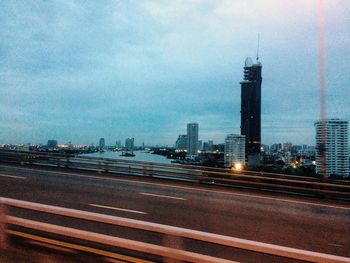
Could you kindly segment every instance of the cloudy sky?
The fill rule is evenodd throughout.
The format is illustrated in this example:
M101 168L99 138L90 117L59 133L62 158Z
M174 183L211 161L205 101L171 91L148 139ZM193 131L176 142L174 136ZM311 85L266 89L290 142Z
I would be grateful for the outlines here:
M215 143L222 142L228 133L240 133L240 85L245 57L256 57L257 37L260 33L260 60L263 66L262 105L262 143L286 142L314 144L314 122L319 116L318 0L203 0L77 1L9 1L2 0L0 7L0 143L46 143L48 139L56 139L61 143L69 142L88 144L97 144L100 137L106 137L106 144L114 144L117 139L124 140L127 136L135 137L136 144L174 144L178 134L186 133L186 122L199 122L201 140L213 139ZM350 0L325 0L327 116L350 119Z

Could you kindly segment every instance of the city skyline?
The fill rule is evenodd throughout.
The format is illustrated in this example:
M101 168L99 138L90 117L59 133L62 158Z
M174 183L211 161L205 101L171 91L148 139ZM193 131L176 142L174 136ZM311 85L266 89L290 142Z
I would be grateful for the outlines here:
M249 3L228 1L173 1L167 4L152 1L88 3L10 2L1 2L0 21L4 26L0 29L0 120L1 126L0 143L43 143L53 138L61 142L91 143L102 137L109 141L113 141L131 136L148 144L173 145L179 133L185 134L185 123L196 122L200 125L200 139L223 143L227 134L239 133L240 123L240 84L245 57L254 57L257 46L257 36L260 32L260 59L264 66L264 80L262 90L262 144L291 141L296 144L315 144L314 122L319 119L318 38L318 1L270 1ZM348 51L350 44L349 1L325 1L326 45L327 117L350 119L350 111L348 102L350 77L350 55Z

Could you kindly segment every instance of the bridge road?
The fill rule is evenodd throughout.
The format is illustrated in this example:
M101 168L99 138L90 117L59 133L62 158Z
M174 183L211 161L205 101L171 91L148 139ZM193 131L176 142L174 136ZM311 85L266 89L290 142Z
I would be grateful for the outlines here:
M350 205L296 197L272 196L236 190L224 191L193 184L180 184L171 182L153 181L136 178L100 177L96 174L90 173L83 174L69 171L57 171L0 165L0 195L5 197L112 215L198 230L257 241L336 255L350 257Z

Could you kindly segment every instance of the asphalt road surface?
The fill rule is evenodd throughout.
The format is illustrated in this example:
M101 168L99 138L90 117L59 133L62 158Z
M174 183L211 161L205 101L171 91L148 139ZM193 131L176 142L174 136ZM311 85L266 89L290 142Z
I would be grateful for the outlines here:
M181 227L245 239L336 255L350 257L350 204L309 198L252 192L235 189L225 190L221 188L141 178L127 177L118 177L110 175L100 175L96 173L81 173L59 170L50 170L0 165L0 196L5 197L117 216ZM83 229L142 240L150 240L155 243L162 244L162 240L158 237L115 227L105 226L75 221L69 222L64 218L53 218L31 214L28 218L38 218L43 221L54 222ZM252 253L238 253L230 250L213 247L214 248L203 248L208 254L246 262L267 262L266 258L260 258ZM194 245L187 241L182 245L188 249L202 251L199 244ZM282 262L278 258L274 262ZM18 211L23 214L28 212Z

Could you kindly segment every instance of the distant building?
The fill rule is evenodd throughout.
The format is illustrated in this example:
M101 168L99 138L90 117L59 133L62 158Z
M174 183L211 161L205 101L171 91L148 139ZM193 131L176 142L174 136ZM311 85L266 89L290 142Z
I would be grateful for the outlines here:
M21 144L16 146L16 150L21 151L29 151L30 149L30 145L28 144ZM53 147L51 148L55 148L57 147Z
M219 153L224 153L225 148L225 144L224 143L222 144L213 144L212 146L212 150L210 151L214 152Z
M226 137L225 142L224 159L225 167L231 167L236 163L240 163L241 165L245 165L245 135L239 135L231 134Z
M208 142L203 142L203 148L202 146L203 151L209 151L209 146Z
M316 147L314 146L308 146L307 149L307 153L310 155L315 155L316 151Z
M175 144L175 148L178 150L186 150L187 148L187 134L183 135L179 135L177 140Z
M117 140L116 142L116 146L117 148L121 148L122 146L122 144L120 140Z
M58 147L58 143L57 140L48 140L47 145L48 148L57 148Z
M213 150L213 140L208 140L208 150L211 151Z
M308 148L308 145L304 144L302 146L302 150L303 152L307 152Z
M202 148L200 148L204 151L213 151L213 145L214 145L212 140L210 140L206 142L202 142Z
M292 150L293 144L291 142L287 142L283 144L283 151L286 152L291 152Z
M126 151L133 151L134 149L134 138L127 138L125 141L125 147Z
M303 148L302 145L293 145L292 150L294 153L302 153Z
M271 152L281 152L282 150L282 144L280 143L275 143L277 144L272 144L270 148Z
M255 166L260 165L260 158L261 136L261 87L262 79L261 74L262 66L260 62L254 64L251 58L248 57L245 61L244 72L244 80L240 82L241 86L241 134L246 136L246 141L246 157L249 165Z
M104 138L100 138L99 142L99 146L102 150L105 146L105 139Z
M198 137L199 127L198 123L188 123L187 126L187 155L190 156L197 156L198 154Z
M262 143L261 147L261 151L266 153L269 152L270 148L268 145L263 145Z
M337 119L328 119L315 122L316 134L316 173L321 174L326 177L334 175L345 177L349 177L349 147L348 145L349 141L348 137L349 129L349 123L347 120Z
M202 140L199 140L198 143L198 149L201 150L202 150L203 146L202 148L203 143Z

